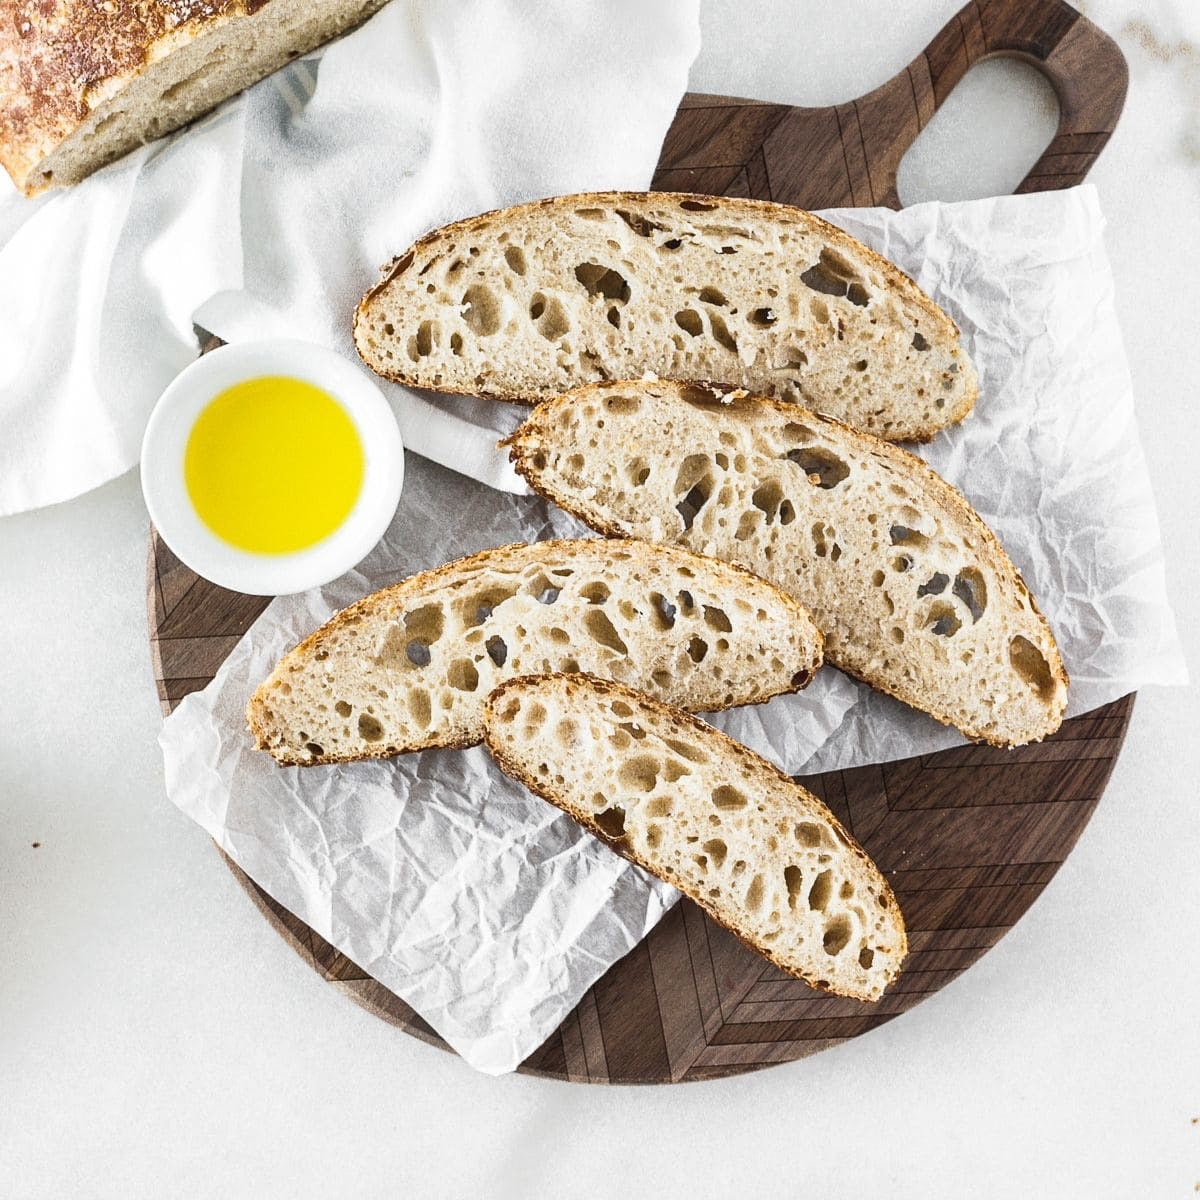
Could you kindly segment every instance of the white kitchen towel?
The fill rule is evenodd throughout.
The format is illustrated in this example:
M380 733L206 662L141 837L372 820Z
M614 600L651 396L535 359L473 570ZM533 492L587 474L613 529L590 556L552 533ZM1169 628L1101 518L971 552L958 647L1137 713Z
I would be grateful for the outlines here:
M570 189L646 186L699 45L698 0L395 0L352 35L264 80L190 129L134 153L71 190L28 201L0 178L0 515L67 499L122 473L136 462L147 414L165 386L197 353L192 324L201 307L228 337L263 336L281 328L352 354L349 323L354 304L392 252L431 226L480 210ZM414 398L399 414L406 441L504 486L514 478L468 424Z

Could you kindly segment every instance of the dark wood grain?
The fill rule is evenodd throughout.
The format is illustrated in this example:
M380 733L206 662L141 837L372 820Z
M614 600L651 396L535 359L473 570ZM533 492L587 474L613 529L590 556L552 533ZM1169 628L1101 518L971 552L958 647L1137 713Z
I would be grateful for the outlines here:
M899 980L878 1003L868 1004L819 994L764 961L686 902L674 909L643 943L611 968L521 1070L576 1081L626 1083L708 1079L804 1057L884 1024L968 969L1022 916L1063 862L1092 813L1119 753L1134 702L1132 695L1069 722L1043 744L1012 751L973 747L804 779L864 844L888 876L906 916L911 952ZM1080 182L1116 125L1126 89L1125 64L1115 44L1061 0L978 0L957 13L913 64L869 95L831 109L802 109L735 98L687 95L665 140L654 187L756 197L812 207L898 203L895 172L906 148L972 64L992 54L1018 54L1039 65L1054 85L1062 105L1059 132L1017 190L1034 192ZM154 672L164 713L204 685L268 601L228 592L194 576L152 531L148 559L148 611ZM326 982L390 1023L432 1044L445 1045L412 1009L267 896L230 861L230 868L271 923Z
M1052 141L1017 188L1018 193L1059 188L1080 184L1112 133L1122 109L1127 87L1127 67L1118 45L1063 0L977 0L956 13L919 57L873 92L833 108L803 108L719 96L690 94L684 99L666 137L652 185L655 189L704 192L772 200L808 208L875 205L899 207L895 176L905 152L971 65L997 55L1018 56L1036 66L1054 87L1060 106L1060 121Z

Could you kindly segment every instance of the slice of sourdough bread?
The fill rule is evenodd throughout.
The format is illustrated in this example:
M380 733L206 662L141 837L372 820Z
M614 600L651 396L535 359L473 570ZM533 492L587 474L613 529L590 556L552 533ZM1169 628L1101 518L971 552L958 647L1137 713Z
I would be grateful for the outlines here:
M1026 586L992 533L957 491L909 452L784 402L692 385L640 381L589 386L542 405L508 441L516 467L533 486L602 533L671 542L734 562L774 582L810 608L825 637L828 662L979 740L1006 747L1040 740L1058 728L1066 705L1068 680L1055 641Z
M489 696L484 713L484 742L499 766L537 794L565 811L614 849L677 888L777 966L819 988L863 1000L876 1000L896 975L907 950L903 917L890 887L873 862L820 801L764 759L699 720L623 686L580 675L550 675L512 679Z
M433 231L397 258L357 308L354 333L360 356L377 373L411 386L529 401L543 400L584 382L656 375L664 378L718 380L814 407L890 440L925 440L971 410L977 381L953 322L897 268L840 230L801 209L753 200L666 193L609 192L561 197L492 212Z
M703 712L762 701L803 687L822 662L822 638L805 609L775 587L731 565L673 547L589 538L500 547L421 573L365 598L342 611L286 655L249 701L246 718L259 746L287 766L382 757L432 747L464 747L480 741L483 700L498 683L518 673L582 670L628 682L679 705Z

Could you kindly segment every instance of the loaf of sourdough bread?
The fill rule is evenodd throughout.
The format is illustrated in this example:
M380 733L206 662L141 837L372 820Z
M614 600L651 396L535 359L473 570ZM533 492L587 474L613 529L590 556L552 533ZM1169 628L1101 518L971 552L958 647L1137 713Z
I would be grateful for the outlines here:
M16 186L30 196L51 187L71 185L135 147L178 128L289 61L355 25L383 5L382 0L15 0L0 19L0 159Z
M975 400L976 378L953 323L905 274L850 236L804 210L762 201L682 194L613 192L566 196L484 214L431 232L398 257L357 308L355 342L364 361L379 374L410 386L534 402L590 381L642 377L715 380L808 405L890 440L923 440L966 415Z
M777 584L811 610L826 639L828 662L977 739L1005 747L1041 740L1060 726L1067 699L1067 676L1053 636L1028 589L997 540L959 492L913 454L786 402L692 385L642 381L591 385L540 406L508 442L516 467L536 489L604 534L671 542L734 562Z
M716 919L782 969L821 989L864 1000L876 1000L897 974L907 949L903 917L890 887L874 863L819 800L765 760L705 723L623 686L579 675L517 677L490 695L484 713L484 742L499 766L537 794L564 810L614 849L683 892Z
M581 670L627 682L683 707L703 712L762 701L804 686L821 663L822 638L805 609L777 588L728 563L649 543L585 539L499 547L411 577L343 610L283 658L249 701L248 721L258 744L283 764L306 765L393 755L426 747L466 747L480 741L483 700L498 683L518 673Z

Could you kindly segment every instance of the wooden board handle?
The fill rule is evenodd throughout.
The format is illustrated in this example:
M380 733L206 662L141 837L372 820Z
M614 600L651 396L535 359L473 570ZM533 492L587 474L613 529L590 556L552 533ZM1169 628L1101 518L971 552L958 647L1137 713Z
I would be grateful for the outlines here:
M1060 121L1053 140L1017 188L1018 193L1061 188L1080 183L1113 132L1122 109L1128 82L1127 65L1117 44L1064 0L972 0L946 24L924 51L896 76L865 96L834 108L815 109L700 95L687 96L666 137L653 187L662 190L686 190L769 199L809 208L848 205L900 205L895 176L905 152L971 66L991 56L1017 56L1033 64L1052 83L1060 103Z
M1061 108L1058 128L1050 144L1016 189L1018 193L1069 187L1081 182L1114 130L1123 106L1128 84L1128 68L1118 44L1064 0L972 0L940 31L923 54L884 88L921 80L932 94L934 112L973 65L986 58L1004 55L1019 57L1037 67L1054 88ZM895 173L910 141L889 154L891 179L883 202L896 206Z

